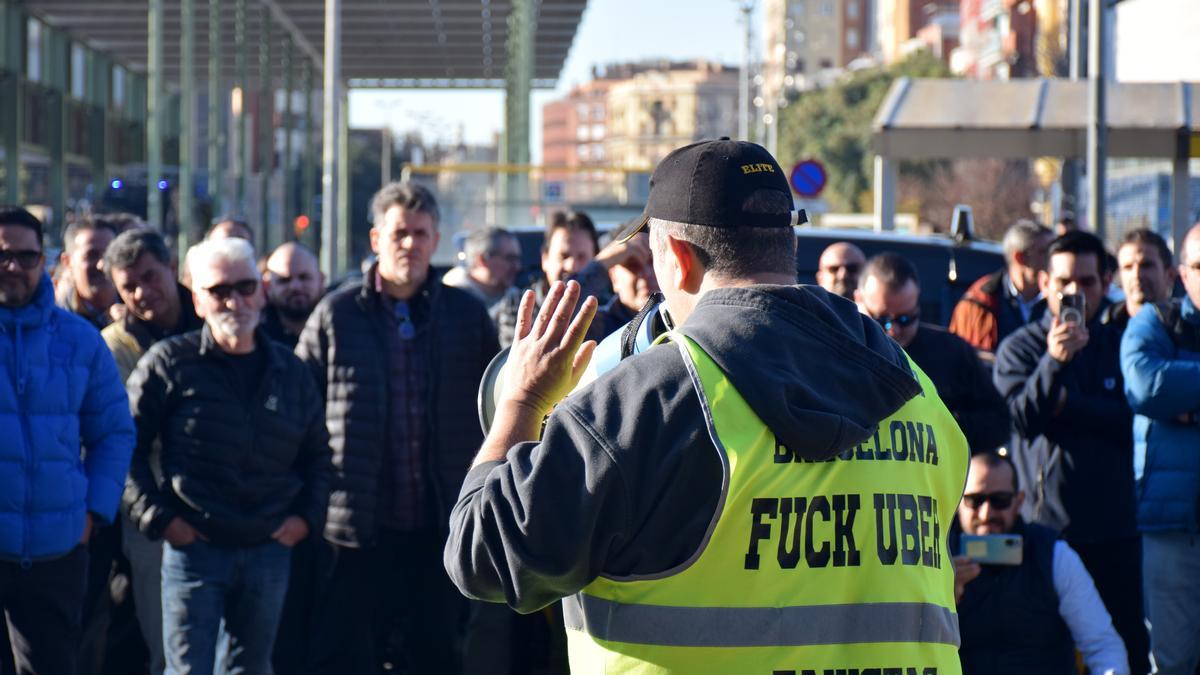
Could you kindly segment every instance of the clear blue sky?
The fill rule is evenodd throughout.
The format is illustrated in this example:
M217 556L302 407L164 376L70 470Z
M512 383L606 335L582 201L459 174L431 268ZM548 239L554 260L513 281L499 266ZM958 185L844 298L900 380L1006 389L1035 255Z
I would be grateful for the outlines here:
M540 160L541 105L589 79L593 65L657 58L679 60L701 58L731 64L741 63L743 31L736 0L589 0L556 91L535 91L533 98L532 148L535 163ZM350 126L375 129L389 123L398 133L419 128L427 138L454 140L461 128L468 143L487 143L503 126L503 92L484 90L451 91L441 90L355 90L350 97ZM756 12L754 23L756 34L761 24Z

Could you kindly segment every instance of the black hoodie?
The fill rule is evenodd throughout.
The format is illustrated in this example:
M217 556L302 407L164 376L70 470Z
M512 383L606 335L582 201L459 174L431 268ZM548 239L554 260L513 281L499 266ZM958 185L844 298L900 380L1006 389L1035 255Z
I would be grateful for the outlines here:
M600 575L623 577L656 574L688 560L699 547L718 505L723 467L705 424L701 404L675 345L661 345L628 360L562 402L549 418L542 440L512 447L505 461L482 464L469 472L452 515L444 562L457 587L471 597L508 604L519 611L531 612L581 589ZM682 328L722 369L748 404L783 443L806 459L826 459L868 439L876 425L921 391L901 349L850 302L810 286L752 286L707 292Z

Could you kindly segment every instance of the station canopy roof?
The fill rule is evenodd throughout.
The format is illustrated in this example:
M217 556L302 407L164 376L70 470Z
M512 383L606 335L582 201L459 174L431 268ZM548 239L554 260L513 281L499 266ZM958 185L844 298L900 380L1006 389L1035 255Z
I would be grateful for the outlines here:
M873 124L872 149L877 155L898 159L962 158L971 157L1028 158L1045 156L1078 157L1086 156L1088 115L1088 82L1057 79L1027 79L1003 81L904 78L894 82ZM1175 158L1180 142L1200 135L1200 87L1194 83L1109 83L1106 88L1108 154L1112 157Z
M342 0L342 74L352 87L503 87L510 0ZM137 73L147 70L148 6L147 0L20 0L28 11L100 52L107 53ZM295 63L307 57L320 73L324 46L325 0L246 0L246 67L251 86L257 81L262 16L267 11L272 21L271 66L274 77L282 75L284 39L292 39ZM539 0L535 2L536 24L534 87L554 87L573 40L587 0ZM167 0L164 4L164 70L168 81L177 81L180 70L180 0ZM207 79L209 47L209 3L216 0L194 0L196 81ZM220 0L222 78L235 76L235 0Z

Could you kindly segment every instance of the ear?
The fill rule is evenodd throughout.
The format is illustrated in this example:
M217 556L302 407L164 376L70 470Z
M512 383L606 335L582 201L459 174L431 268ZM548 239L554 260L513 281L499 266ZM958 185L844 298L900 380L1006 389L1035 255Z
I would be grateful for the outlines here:
M863 294L861 290L856 287L853 292L853 298L855 303L862 307L863 305Z
M1018 490L1015 496L1013 504L1013 508L1019 513L1024 503L1025 498L1025 494L1023 490Z
M202 319L206 319L206 312L202 302L198 294L193 289L192 293L192 297L194 310L197 316Z
M373 227L369 229L369 240L372 253L379 255L379 232L377 228Z
M1015 251L1013 254L1013 261L1017 264L1023 267L1027 265L1027 254L1023 251Z
M1043 270L1039 270L1037 273L1038 285L1043 297L1048 296L1049 292L1050 277L1047 271Z
M698 292L702 284L705 271L696 257L691 245L681 239L667 235L667 246L671 253L671 279L667 280L668 284L677 289L693 295Z
M320 286L323 290L326 286L326 277L324 273L319 271L318 273L319 283Z
M264 291L269 290L270 282L270 276L271 276L269 271L264 271L261 275L261 285Z
M60 253L59 260L59 265L65 268L70 268L70 258L68 254L65 249Z

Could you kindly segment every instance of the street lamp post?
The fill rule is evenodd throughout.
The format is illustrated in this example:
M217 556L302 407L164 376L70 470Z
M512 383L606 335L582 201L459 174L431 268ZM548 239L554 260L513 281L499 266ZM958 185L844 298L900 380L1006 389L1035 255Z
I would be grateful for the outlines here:
M752 28L751 17L754 7L754 0L739 0L739 7L744 23L744 44L743 61L740 73L739 83L738 114L738 139L743 140L749 140L750 77L752 40Z

